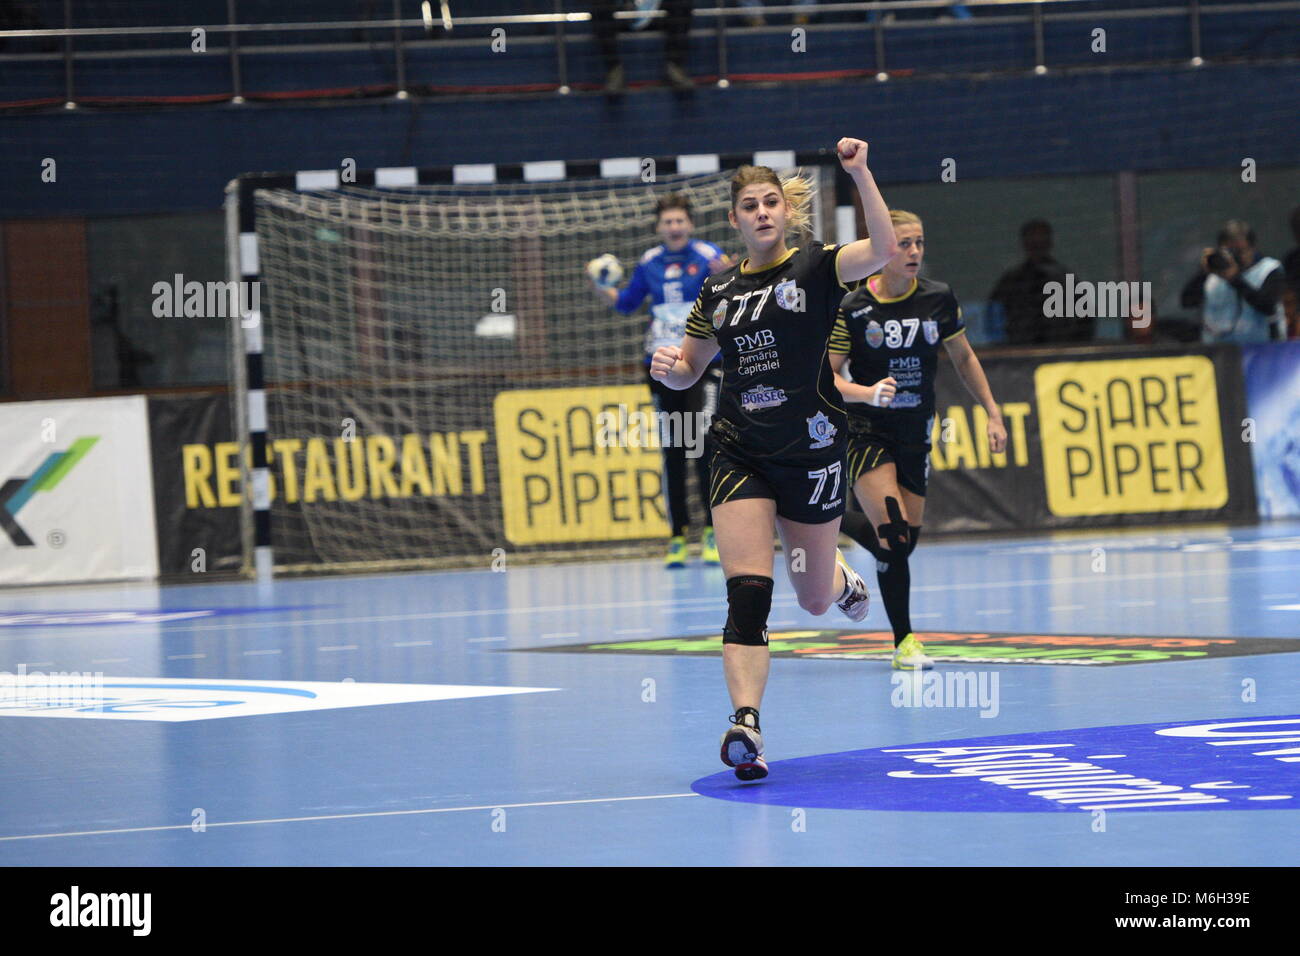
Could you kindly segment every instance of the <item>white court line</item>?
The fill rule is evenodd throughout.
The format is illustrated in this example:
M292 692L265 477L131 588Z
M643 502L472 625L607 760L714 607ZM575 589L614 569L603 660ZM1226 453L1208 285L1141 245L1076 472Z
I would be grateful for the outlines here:
M434 642L430 640L424 641L413 641L395 642L390 646L397 647L431 646Z
M1189 603L1219 603L1229 601L1229 597L1200 597L1196 598L1191 598Z
M469 639L466 641L470 643L485 642L499 642L506 641L507 637L484 637L482 638L475 638Z
M1079 605L1059 605L1051 606L1047 609L1050 611L1064 611L1081 610L1085 609L1085 605Z
M699 796L693 792L656 795L585 799L511 804L505 804L392 811L381 811L300 817L206 823L207 828L246 826L267 824L367 818L505 809L652 800ZM191 822L186 824L147 827L123 828L0 837L0 842L80 836L91 836L193 829Z
M941 612L933 612L935 613L911 614L910 617L915 619L943 617L945 615Z
M185 654L181 655L169 655L165 658L168 660L192 660L205 659L207 655L205 654Z
M243 652L243 656L253 656L278 655L282 653L282 649L263 649L259 650L249 650Z
M580 636L579 632L554 632L539 635L541 639L568 639L575 638Z
M329 652L350 651L358 649L358 645L333 645L329 646L321 646L317 648L318 652Z
M1001 609L991 609L977 610L973 613L979 615L1008 614L1013 612L1013 609L1007 608Z
M165 637L201 631L230 631L269 628L296 628L337 624L355 624L461 618L500 615L526 614L532 616L544 613L633 609L639 607L664 608L664 599L641 600L539 607L523 606L471 610L288 621L281 620L192 626L181 628L165 627L160 633ZM1108 583L1107 576L1090 573L1086 576L913 586L912 593L936 592L949 593L956 591ZM1261 573L1259 568L1243 567L1225 571L1220 568L1123 574L1124 581L1162 580L1172 578L1184 579L1195 576L1212 576L1222 579L1225 575ZM107 633L103 626L58 628L57 632L17 637L5 633L0 642L32 639L83 638L90 634L101 635ZM680 608L686 605L721 605L726 599L720 595L700 598L679 598L671 602L671 607ZM113 635L144 634L159 636L160 626L136 627L125 625L111 625ZM795 606L797 601L792 596L772 601L774 606ZM1269 572L1300 570L1299 564L1268 568ZM0 626L0 634L9 630Z
M1288 604L1286 605L1274 605L1269 608L1270 610L1285 611L1300 611L1300 604Z

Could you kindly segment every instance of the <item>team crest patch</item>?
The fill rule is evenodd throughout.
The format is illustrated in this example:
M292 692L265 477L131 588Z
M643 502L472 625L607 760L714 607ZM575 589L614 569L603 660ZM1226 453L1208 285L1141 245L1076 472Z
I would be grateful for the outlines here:
M937 320L931 319L927 319L922 322L926 342L932 345L938 341L939 337L939 332Z
M873 348L878 348L883 344L884 338L884 332L878 321L872 320L866 325L865 335L865 339L868 345Z
M813 441L810 445L810 449L819 449L831 445L837 430L824 413L820 412L807 419L809 434Z
M670 280L679 279L682 274L682 268L680 264L669 264L665 269L665 279Z
M800 312L804 310L804 304L805 298L803 290L799 289L794 279L787 279L778 283L775 287L775 299L778 306L784 310Z
M712 315L712 324L715 330L721 328L726 318L726 300L722 299L716 306Z

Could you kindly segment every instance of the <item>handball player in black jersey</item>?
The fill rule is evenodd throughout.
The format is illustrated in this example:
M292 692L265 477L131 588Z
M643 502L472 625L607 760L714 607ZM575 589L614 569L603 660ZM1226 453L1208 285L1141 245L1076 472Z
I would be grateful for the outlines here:
M836 384L847 405L849 429L845 475L864 511L845 513L842 530L875 556L881 597L894 632L894 669L915 670L934 666L911 629L909 556L917 544L924 514L935 403L934 382L941 343L967 389L987 412L990 449L996 454L1005 450L1007 431L981 365L966 336L960 307L949 285L919 275L925 243L921 220L912 212L890 210L898 251L878 275L871 276L841 302L830 349ZM855 382L848 382L841 374L846 359Z
M722 743L722 759L744 781L767 776L758 714L770 666L766 627L773 590L773 534L780 533L790 579L802 609L820 616L834 603L852 620L863 620L869 599L865 583L846 563L836 547L848 484L843 472L847 420L829 362L828 345L839 303L850 286L887 262L895 250L888 210L866 165L867 143L845 137L836 144L843 168L857 183L872 238L840 246L805 238L787 247L786 233L807 230L811 188L801 176L782 181L770 168L743 166L732 179L730 220L749 253L741 263L706 279L689 317L681 347L661 346L652 358L650 375L673 389L690 388L720 350L724 359L720 403L709 435L712 446L709 493L718 547L727 582L728 615L723 633L724 670L734 712Z

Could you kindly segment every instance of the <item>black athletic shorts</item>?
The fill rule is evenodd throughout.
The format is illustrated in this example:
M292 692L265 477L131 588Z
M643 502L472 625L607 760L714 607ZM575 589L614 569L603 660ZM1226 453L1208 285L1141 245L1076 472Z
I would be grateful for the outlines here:
M930 462L930 435L927 420L908 424L904 427L884 427L878 422L861 416L849 415L848 446L846 456L847 478L851 486L862 475L885 463L894 462L899 486L921 497L926 496Z
M824 523L843 516L849 482L843 472L843 460L836 455L821 464L787 465L751 458L735 445L720 439L715 428L710 435L713 451L710 463L710 507L714 508L728 501L750 498L766 498L775 500L777 514L792 521L811 524Z

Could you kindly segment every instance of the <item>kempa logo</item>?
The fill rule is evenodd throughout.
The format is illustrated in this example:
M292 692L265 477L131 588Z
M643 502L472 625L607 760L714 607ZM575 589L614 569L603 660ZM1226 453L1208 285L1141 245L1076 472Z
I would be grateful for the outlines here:
M1109 810L1154 811L1296 809L1295 778L1288 768L1300 749L1300 715L1246 720L1230 719L1196 723L1140 724L973 738L847 752L773 762L771 778L761 787L737 788L729 772L697 780L691 789L706 796L770 804L843 809L961 812L1054 812Z
M1144 329L1150 325L1153 312L1152 282L1104 282L1076 281L1075 276L1071 273L1066 275L1066 283L1048 282L1042 287L1046 297L1043 307L1045 318L1097 318L1134 319L1133 328Z
M17 477L8 479L0 488L0 526L14 545L18 547L34 547L34 541L15 520L18 513L38 491L51 492L100 439L97 435L78 438L66 452L52 452L30 477Z
M54 894L51 898L50 924L55 927L131 927L135 937L148 936L151 931L151 913L152 895L148 893L82 893L75 884L68 893Z
M154 284L151 290L155 297L152 307L153 316L161 318L195 317L200 318L227 318L240 317L245 328L252 328L260 322L260 282L233 281L223 282L185 281L183 274L174 274L172 282L160 281Z

